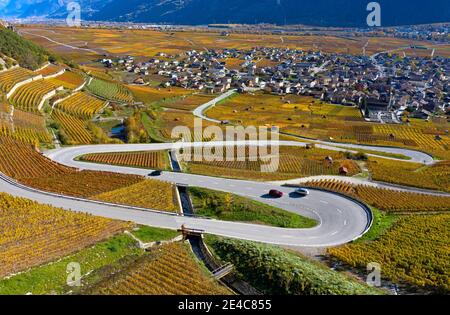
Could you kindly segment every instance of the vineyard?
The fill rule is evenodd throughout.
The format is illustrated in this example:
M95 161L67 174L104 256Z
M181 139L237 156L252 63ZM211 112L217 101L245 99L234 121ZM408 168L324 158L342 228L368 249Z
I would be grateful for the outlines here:
M26 80L32 77L33 77L33 72L29 70L22 68L15 68L10 70L0 73L0 91L5 93L9 93L12 88L18 83Z
M162 111L157 114L157 118L161 120L161 128L159 128L159 133L160 131L162 137L168 139L177 140L171 137L173 129L178 126L184 126L189 127L192 131L193 137L192 141L211 141L211 139L206 138L202 138L202 135L194 133L194 123L195 119L192 113L186 111L176 110L168 110ZM216 125L211 122L203 120L202 123L203 128Z
M71 212L45 205L21 198L15 198L4 193L0 193L0 238L0 278L22 271L28 268L44 264L84 248L122 231L127 228L129 224L84 214Z
M173 243L154 248L147 254L137 259L134 264L122 272L114 275L100 283L92 290L91 294L112 295L211 295L216 294L220 295L229 294L231 292L221 285L203 271L186 245L178 243Z
M20 109L27 111L37 111L40 103L45 95L55 90L59 87L51 83L47 80L37 80L39 81L34 81L28 84L24 85L17 89L10 99L11 104Z
M60 139L63 143L71 145L80 144L90 144L92 141L92 136L87 129L86 122L80 119L73 116L67 114L59 110L56 109L52 111L51 117L60 125L64 132L67 139Z
M174 87L167 89L155 88L147 86L128 85L127 87L132 93L136 101L142 102L146 104L151 104L156 102L160 102L164 103L169 102L173 100L179 99L190 94L192 92L185 89Z
M341 121L337 119L315 119L299 118L298 123L283 127L283 131L290 133L312 138L317 138L325 140L331 139L340 142L361 143L373 145L380 145L406 147L418 150L422 150L445 159L450 159L450 139L446 132L448 126L436 119L427 123L422 121L411 119L410 123L402 125L385 125L347 121Z
M95 78L93 78L87 88L90 92L98 96L106 99L120 102L129 103L133 101L132 95L130 91L122 85L112 82L110 82Z
M332 270L317 262L304 257L300 253L286 250L280 247L240 240L235 240L211 236L207 236L206 241L222 261L231 263L235 266L238 276L261 292L267 295L358 295L381 294L378 290L343 274Z
M180 212L179 208L177 205L177 198L175 188L172 184L165 182L153 180L146 180L136 184L114 190L91 197L90 199L125 205L129 205L144 208L172 212Z
M321 102L310 97L293 95L277 96L261 93L238 95L228 99L207 111L207 116L220 120L227 120L233 123L248 126L278 125L284 133L285 132L310 138L343 142L406 147L423 150L444 159L450 159L450 139L447 133L448 125L445 119L435 118L428 122L418 119L411 118L403 125L381 124L364 122L358 109L354 107L332 105Z
M336 180L324 180L320 181L311 181L301 185L309 187L315 187L338 192L357 198L381 210L394 213L399 212L427 212L450 211L450 197L430 195L410 192L385 189L378 188L366 185L355 185L349 184Z
M199 106L212 100L215 97L210 95L195 94L190 95L184 95L180 97L172 99L166 100L160 103L160 105L167 108L171 108L181 110L191 111Z
M49 79L48 81L58 86L62 86L67 89L73 90L79 87L85 82L83 77L81 75L71 71L66 71L65 73L61 75L54 78Z
M168 159L167 152L163 151L149 151L147 152L134 152L112 153L108 153L90 154L82 156L81 160L90 162L106 164L113 165L125 166L140 167L152 169L157 169L164 170L168 169Z
M5 106L0 109L0 136L7 136L29 144L44 143L51 143L51 138L45 126L45 122L43 116L17 110L14 110L12 118L11 117L11 111L9 107Z
M429 189L440 190L450 192L450 161L439 162L431 166L425 166L418 164L381 159L371 158L369 159L368 166L374 180L392 183Z
M356 267L365 273L367 264L371 262L378 262L382 267L382 277L397 282L408 283L421 288L428 289L444 294L450 294L450 267L448 259L450 252L448 244L450 243L450 214L442 214L438 215L415 215L403 217L389 230L376 240L368 242L359 242L336 248L328 249L330 255L352 267Z
M191 160L188 164L188 169L193 173L231 177L272 180L305 177L317 175L340 175L341 168L344 167L348 170L347 176L351 176L360 172L358 165L353 161L345 159L343 153L317 149L311 149L288 147L281 147L278 162L277 157L270 152L259 154L255 156L249 152L258 152L254 146L253 148L245 147L245 159L237 159L238 149L234 148L234 156L233 161L227 161L226 156L226 149L223 150L223 156L222 161L214 161L214 154L211 155L205 154L199 158L193 154ZM260 172L265 164L270 172ZM238 150L244 150L241 146ZM332 160L326 160L327 157ZM274 163L271 164L271 158Z
M136 176L93 171L80 171L57 164L41 155L29 145L19 142L7 137L0 137L0 171L8 176L13 178L26 185L40 189L58 193L80 197L91 197L106 192L135 184L143 180L143 178Z
M57 65L53 64L50 64L45 67L39 70L35 71L36 76L37 75L41 75L44 77L56 74L57 73L63 69L63 68Z
M57 104L56 108L61 110L68 114L80 119L85 120L90 119L96 114L105 106L105 102L102 101L83 92L76 93L69 98Z

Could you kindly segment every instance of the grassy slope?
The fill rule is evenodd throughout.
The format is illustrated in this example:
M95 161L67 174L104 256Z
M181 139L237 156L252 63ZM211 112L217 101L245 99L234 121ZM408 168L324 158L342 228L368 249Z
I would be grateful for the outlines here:
M34 70L36 69L50 58L55 58L49 56L50 54L46 50L30 41L23 38L14 32L0 27L0 52L5 55L16 60L22 67L28 68Z
M55 262L34 268L7 279L0 280L0 295L22 295L30 292L36 295L48 294L52 293L63 294L73 289L66 285L67 275L66 269L68 264L72 262L78 262L81 267L81 274L84 275L98 269L118 264L118 261L129 256L140 256L145 252L138 248L135 241L129 236L125 234L120 234L96 245L82 250L72 255L63 258ZM178 232L162 229L146 227L141 227L139 230L133 231L133 234L145 242L149 242L159 240L168 240L174 238ZM83 277L83 283L99 280L89 274L89 276Z
M200 188L188 188L197 214L198 215L229 221L236 221L249 222L288 228L309 228L314 226L318 223L311 219L274 207L239 196Z
M267 294L287 295L331 295L380 294L381 292L347 276L331 270L317 262L312 261L302 256L290 252L278 247L250 242L207 236L207 242L212 248L215 254L223 260L234 264L239 275L246 281L259 290Z
M146 243L151 242L165 240L170 240L174 238L179 235L179 233L175 231L165 229L142 226L137 230L132 232L132 234L142 241Z

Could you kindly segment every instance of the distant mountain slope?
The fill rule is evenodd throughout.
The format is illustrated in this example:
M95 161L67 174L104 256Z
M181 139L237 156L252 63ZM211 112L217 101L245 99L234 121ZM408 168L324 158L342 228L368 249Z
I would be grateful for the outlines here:
M88 19L99 10L101 10L113 0L0 0L0 17L14 17L18 18L39 17L66 18L67 14L67 10L66 8L67 4L73 1L79 3L82 9L82 14L84 19Z
M370 0L125 0L78 0L82 8L82 18L89 20L99 20L168 23L175 24L244 23L304 24L326 26L365 26L367 14L366 7ZM450 0L378 0L382 8L382 24L386 26L395 25L416 24L438 22L450 22ZM3 15L25 17L36 16L65 17L66 9L58 4L69 0L0 0L0 17Z

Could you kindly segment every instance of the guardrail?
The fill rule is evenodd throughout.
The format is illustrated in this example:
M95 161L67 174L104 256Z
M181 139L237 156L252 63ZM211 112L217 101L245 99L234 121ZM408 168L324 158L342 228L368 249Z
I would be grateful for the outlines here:
M367 204L362 201L350 196L331 190L323 188L313 187L306 185L285 184L283 187L288 187L297 188L301 187L303 188L307 188L311 190L321 191L333 194L347 199L357 204L361 207L363 208L366 213L368 221L368 222L364 231L362 234L352 239L351 242L355 241L365 235L371 228L373 224L374 218L373 213L371 209Z
M39 194L62 199L78 201L78 202L93 203L112 207L117 208L140 211L145 212L149 212L157 214L161 214L169 216L180 216L180 214L145 208L132 206L123 205L84 198L77 197L54 193L45 191L27 186L22 184L0 172L0 179L7 183L16 187L20 189Z

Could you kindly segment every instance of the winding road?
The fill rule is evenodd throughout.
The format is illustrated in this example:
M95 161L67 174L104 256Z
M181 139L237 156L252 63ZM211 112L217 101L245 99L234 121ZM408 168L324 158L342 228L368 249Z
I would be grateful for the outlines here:
M42 203L64 208L68 210L83 212L99 216L135 222L139 224L170 229L179 229L183 224L188 228L204 230L206 233L241 239L281 245L313 247L329 247L347 243L360 237L371 227L372 215L369 209L363 205L342 195L312 189L309 197L296 197L293 188L284 187L279 183L268 183L229 179L174 172L165 172L157 179L168 182L211 189L235 194L281 208L285 210L317 220L318 226L308 229L290 229L251 224L190 217L153 210L112 204L66 196L41 191L22 185L0 173L0 191L16 196L27 198ZM222 145L260 145L264 146L275 144L282 146L305 146L308 142L292 141L280 141L275 143L264 141L240 141L234 142L178 143L105 145L94 145L66 147L45 152L47 157L58 163L80 169L104 171L140 175L147 177L151 171L147 169L88 163L77 160L79 156L91 153L171 150L178 147L204 147ZM432 158L423 153L405 149L398 149L404 155L410 156L412 160L432 163ZM281 199L272 199L267 196L268 191L275 188L285 193ZM318 146L334 150L346 150L341 143L338 147L327 144L318 143ZM389 148L368 147L369 149L390 153ZM201 116L207 105L197 112Z

